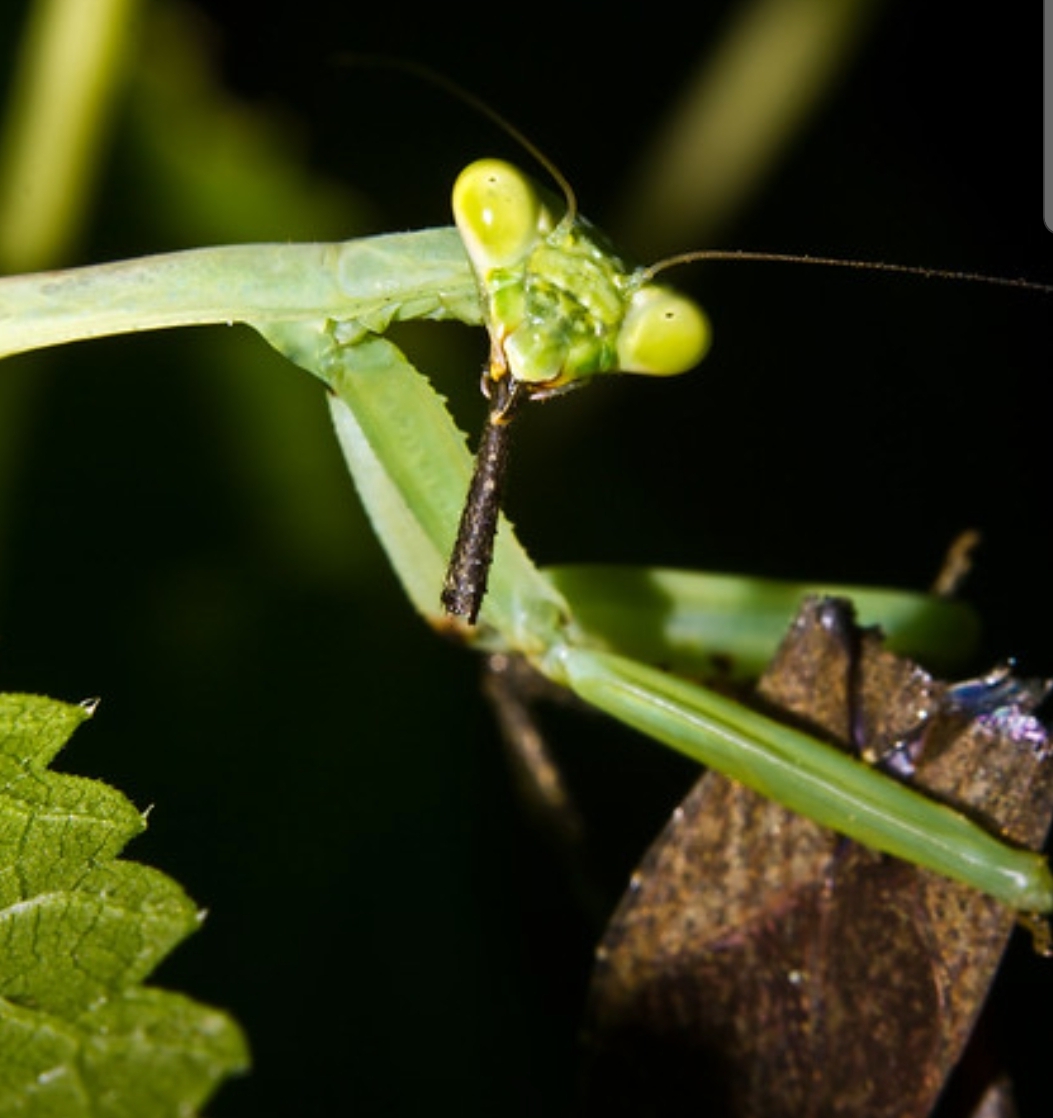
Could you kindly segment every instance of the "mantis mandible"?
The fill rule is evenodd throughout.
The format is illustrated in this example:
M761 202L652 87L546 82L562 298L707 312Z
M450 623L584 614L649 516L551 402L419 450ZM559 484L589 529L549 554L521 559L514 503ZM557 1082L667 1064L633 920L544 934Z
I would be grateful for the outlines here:
M774 646L801 595L810 590L852 596L865 622L881 624L900 647L923 656L947 644L968 644L972 618L955 604L923 595L734 579L676 571L585 568L541 570L534 566L506 522L497 527L502 431L523 397L552 395L593 376L616 370L658 374L685 372L700 359L708 343L708 324L694 303L652 282L652 271L627 269L572 208L562 216L532 182L509 164L483 160L464 171L453 192L458 226L326 245L254 245L198 250L76 270L0 280L0 356L85 338L172 326L239 321L253 326L276 349L327 384L337 437L373 525L415 607L428 622L481 650L519 653L546 677L625 723L849 837L982 890L1024 913L1053 912L1053 876L1041 855L1011 847L955 811L794 729L651 664L658 660L689 676L712 653L714 631L742 670L754 670ZM483 506L481 529L457 527L474 468L464 441L439 396L384 333L395 320L447 318L489 327L492 357L483 380L492 397L488 426L496 449L480 455L481 489L493 491ZM651 591L640 599L623 593L634 586Z

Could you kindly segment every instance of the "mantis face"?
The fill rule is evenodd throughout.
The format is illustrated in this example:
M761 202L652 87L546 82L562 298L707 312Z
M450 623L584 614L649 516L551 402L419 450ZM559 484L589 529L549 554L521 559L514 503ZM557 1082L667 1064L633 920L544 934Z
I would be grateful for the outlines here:
M458 178L453 191L454 217L482 292L492 345L490 379L497 380L507 373L537 396L562 391L600 373L623 372L662 376L683 373L695 366L709 349L711 330L706 316L692 300L650 280L647 270L631 270L612 252L598 232L580 217L569 215L557 221L547 200L529 179L509 163L487 158L469 165Z
M573 206L557 221L552 206L534 184L513 166L495 159L473 163L459 175L452 196L456 222L477 280L491 343L491 358L482 383L491 405L443 588L442 601L447 613L475 623L486 589L508 456L509 425L522 399L542 399L567 390L599 374L620 371L662 376L686 372L700 360L709 346L710 324L693 301L651 281L648 270L630 271L589 224L573 213Z

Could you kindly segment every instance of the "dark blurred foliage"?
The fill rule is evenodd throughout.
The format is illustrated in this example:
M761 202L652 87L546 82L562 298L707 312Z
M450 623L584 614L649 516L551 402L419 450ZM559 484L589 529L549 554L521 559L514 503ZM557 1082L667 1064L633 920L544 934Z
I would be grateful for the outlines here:
M217 1099L213 1115L402 1115L449 1107L464 1115L571 1113L577 1025L596 928L577 911L554 858L519 813L469 656L439 642L410 614L347 488L333 486L311 522L335 526L324 555L305 544L238 447L254 411L237 403L263 378L281 384L298 424L267 433L274 459L296 461L295 440L311 441L330 481L340 469L319 390L248 335L212 330L101 342L11 362L2 375L46 385L31 411L5 541L0 633L4 688L104 699L94 725L78 735L64 766L107 779L152 810L150 831L130 853L173 874L210 913L204 932L168 962L157 980L232 1009L250 1032L258 1070ZM526 544L540 561L607 560L923 587L955 532L978 526L985 540L968 592L988 622L988 658L1017 655L1025 674L1051 671L1046 378L1053 364L1049 298L968 285L773 266L711 264L676 276L707 302L717 341L703 370L673 383L612 382L527 415L518 434L508 505ZM583 7L478 10L440 5L402 10L309 0L284 5L208 2L219 74L232 93L285 119L314 173L349 184L372 204L371 229L445 223L451 179L471 157L516 151L489 123L438 90L402 75L331 63L340 52L396 55L432 66L491 103L539 143L576 186L583 210L602 225L636 156L733 4L707 4L699 14L637 6L600 16ZM889 3L856 65L754 204L720 231L720 246L865 257L1053 281L1053 240L1041 221L1040 27L1035 11ZM558 716L552 731L618 883L693 779L689 765L598 720ZM120 128L82 262L198 244L203 234L177 228L178 201L139 178L142 140ZM1051 971L1020 943L994 998L1024 1117L1048 1113ZM435 329L447 346L428 360L470 424L483 343L458 328ZM309 237L303 214L230 239ZM231 347L252 367L227 371Z

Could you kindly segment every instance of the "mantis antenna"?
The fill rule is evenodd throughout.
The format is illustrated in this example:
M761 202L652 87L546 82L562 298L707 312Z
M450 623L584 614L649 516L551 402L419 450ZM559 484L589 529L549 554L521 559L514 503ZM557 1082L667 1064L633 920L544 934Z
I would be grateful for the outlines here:
M493 123L531 156L556 184L566 203L564 220L573 221L578 212L576 195L569 181L552 159L520 129L480 97L444 74L424 64L408 59L386 55L360 54L352 52L342 52L334 59L338 64L359 67L373 67L402 72L441 89L450 96L466 105Z
M844 268L860 271L881 272L930 279L980 283L993 286L1005 287L1045 294L1053 294L1053 285L1021 278L992 276L985 274L869 260L747 250L696 250L674 255L644 269L643 274L649 279L668 269L690 263L706 261L727 261L797 264Z

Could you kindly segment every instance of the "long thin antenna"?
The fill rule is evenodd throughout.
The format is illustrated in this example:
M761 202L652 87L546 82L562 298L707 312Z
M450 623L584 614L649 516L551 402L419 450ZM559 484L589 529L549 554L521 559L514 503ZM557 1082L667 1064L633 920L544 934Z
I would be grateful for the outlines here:
M993 276L977 273L867 260L746 250L698 250L671 256L643 270L642 279L649 282L659 273L675 266L702 261L728 261L814 265L946 280L980 283L1053 295L1053 285L1025 279Z
M564 198L567 208L564 220L573 220L578 212L576 196L568 180L553 161L523 132L489 104L454 80L422 63L394 56L362 54L343 52L336 56L334 61L339 64L358 67L374 67L402 72L435 86L487 118L519 145L541 166L557 185Z

